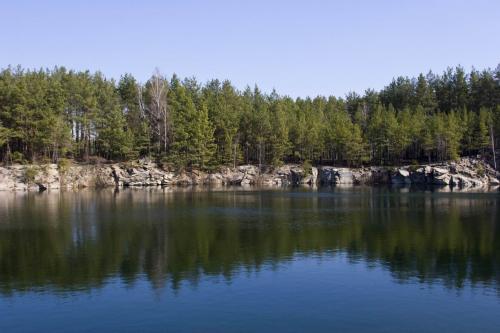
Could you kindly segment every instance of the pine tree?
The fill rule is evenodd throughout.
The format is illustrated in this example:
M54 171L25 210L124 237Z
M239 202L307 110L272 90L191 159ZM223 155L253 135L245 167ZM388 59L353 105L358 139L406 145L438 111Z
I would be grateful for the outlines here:
M9 67L0 72L0 153L5 160L11 154L18 161L56 161L60 156L88 159L93 155L111 159L129 159L155 152L161 157L180 166L207 168L216 165L236 165L241 162L259 164L310 161L316 163L332 162L346 164L362 164L369 156L374 164L402 163L409 159L443 160L473 153L488 153L500 131L500 89L500 66L496 70L472 71L467 75L462 68L449 69L441 75L430 74L413 79L400 76L379 92L369 89L362 96L351 92L345 99L335 97L291 98L275 93L265 94L256 87L239 92L227 81L214 80L202 86L193 77L181 81L175 74L170 81L157 70L146 84L141 85L128 73L117 82L107 79L100 73L69 71L62 67L51 70L27 70Z
M111 159L121 158L119 159L129 158L132 151L133 139L132 133L127 130L127 125L125 116L119 102L119 96L117 92L114 88L114 82L107 81L98 75L95 79L97 88L97 105L98 110L93 121L95 124L97 135L97 144L100 154L106 158Z
M289 130L287 124L287 119L285 111L284 102L277 98L271 99L270 113L271 111L271 135L269 139L270 143L270 149L269 153L271 157L271 161L273 165L279 165L284 159L288 152L290 148L289 135Z
M327 127L327 131L326 144L331 152L332 158L334 161L339 159L342 161L352 159L348 155L350 147L353 125L347 112L343 110L336 110L330 114Z
M446 141L446 149L445 158L455 160L460 156L460 142L462 138L461 124L459 116L454 112L450 112L446 118L446 123L444 129Z
M350 133L349 144L346 148L346 158L348 165L352 164L359 165L365 162L369 161L370 156L369 155L367 147L362 135L362 131L360 126L356 124L351 124L350 129Z
M436 148L436 141L435 134L438 128L439 128L439 124L438 117L434 116L435 117L426 117L425 120L424 125L420 134L420 138L421 146L425 156L427 157L429 164L432 160L433 153Z
M170 152L170 159L173 164L179 167L206 167L209 163L214 153L213 138L213 129L208 118L208 110L204 101L198 111L192 99L184 87L180 85L173 85L171 92L171 108L173 115L173 141Z
M474 140L474 134L477 122L477 115L466 108L462 108L459 113L459 115L462 127L462 134L463 132L461 146L465 154L468 154L476 149Z
M415 109L411 111L411 118L410 122L411 124L408 129L410 133L411 141L409 149L408 148L409 157L416 161L420 158L423 140L421 136L426 120L426 114L424 110L424 107L419 105Z
M379 105L373 113L368 128L368 135L376 160L383 164L401 153L401 148L403 144L398 136L398 124L395 112L390 104L388 110Z
M415 93L414 102L412 103L414 108L421 106L425 110L429 111L433 111L437 106L434 94L427 80L423 74L420 74L417 79L417 81L415 89ZM432 75L432 73L429 74Z
M222 86L218 80L211 80L202 90L203 98L207 106L209 118L214 127L214 137L217 148L215 158L218 163L225 164L233 164L239 153L237 136L241 112L240 103L237 93L231 85L229 81L223 81Z
M397 118L397 125L392 125L394 126L393 133L393 148L394 154L396 159L400 160L408 149L414 140L412 136L413 118L409 109L405 108L404 110L398 113Z
M216 146L215 147L213 135L214 130L209 120L208 114L208 110L204 101L201 101L199 109L197 111L193 120L193 132L191 141L194 148L194 152L192 161L192 165L205 168L213 162L213 158Z
M140 105L141 96L139 96L141 89L133 76L129 74L125 74L120 80L118 84L118 90L120 98L121 107L126 119L127 127L133 137L133 147L134 155L143 156L150 153L150 134L149 127L146 121L146 117Z
M490 147L491 143L490 138L490 126L492 123L492 117L491 113L487 108L481 108L477 117L476 118L473 135L473 144L474 148L478 151L483 152Z
M8 159L8 150L3 148L7 146L10 139L10 130L2 125L1 121L0 124L0 158L5 161Z

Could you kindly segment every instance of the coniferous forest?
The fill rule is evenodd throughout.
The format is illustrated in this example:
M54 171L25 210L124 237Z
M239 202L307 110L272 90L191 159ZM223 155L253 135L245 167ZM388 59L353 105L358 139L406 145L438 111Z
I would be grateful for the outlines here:
M218 166L246 163L278 165L287 162L357 166L370 164L383 165L450 160L462 156L480 154L491 159L500 131L500 65L495 69L465 71L462 67L450 68L441 74L422 74L415 78L397 77L379 92L368 88L362 96L352 92L343 98L319 96L295 99L272 92L264 93L257 86L239 91L228 81L213 80L203 84L193 78L165 77L157 69L146 83L140 83L130 74L123 75L118 82L107 78L101 72L75 71L59 67L49 70L31 70L10 67L0 72L0 157L4 163L36 163L56 162L61 158L71 158L84 162L103 160L123 161L146 156L175 167L193 167L209 169Z

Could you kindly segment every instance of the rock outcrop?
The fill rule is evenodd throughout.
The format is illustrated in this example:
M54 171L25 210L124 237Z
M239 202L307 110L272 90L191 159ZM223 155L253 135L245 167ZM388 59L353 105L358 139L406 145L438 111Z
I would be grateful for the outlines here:
M462 188L485 188L499 185L498 173L490 166L482 161L470 158L463 158L459 161L415 167L404 167L391 170L390 176L393 184L422 184L429 185L446 186Z
M486 188L500 185L498 175L488 164L476 159L464 158L459 161L418 166L406 166L394 168L382 167L352 168L341 168L329 166L313 167L306 170L300 165L289 164L274 168L270 167L260 168L254 165L244 165L233 168L224 167L215 172L205 172L197 170L176 172L164 169L152 162L143 160L132 163L123 163L92 165L73 164L62 169L54 164L25 166L19 165L0 167L0 190L14 191L41 190L52 190L72 188L99 187L183 186L198 185L232 185L245 186L256 185L271 186L294 185L344 185L367 184L390 184L397 186L416 184L440 186L452 188Z

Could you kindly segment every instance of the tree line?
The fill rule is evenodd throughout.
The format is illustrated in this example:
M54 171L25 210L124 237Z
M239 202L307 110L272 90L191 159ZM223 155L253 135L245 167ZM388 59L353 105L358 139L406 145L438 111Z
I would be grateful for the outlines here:
M108 160L128 160L146 156L175 167L213 168L222 165L235 165L246 163L278 165L285 162L309 162L317 164L352 165L374 164L383 165L455 159L460 156L478 154L491 157L497 140L495 134L500 132L500 65L494 70L472 70L466 73L462 67L450 68L439 75L430 72L417 78L397 77L379 92L369 88L363 95L348 93L345 98L319 96L312 98L294 98L277 94L274 90L268 94L255 87L238 90L228 81L211 80L203 85L194 78L181 79L174 74L169 79L156 69L148 81L142 84L129 74L125 74L117 81L106 78L101 72L75 71L60 67L36 70L9 67L0 71L0 158L6 163L57 161L62 157L91 162L99 157Z

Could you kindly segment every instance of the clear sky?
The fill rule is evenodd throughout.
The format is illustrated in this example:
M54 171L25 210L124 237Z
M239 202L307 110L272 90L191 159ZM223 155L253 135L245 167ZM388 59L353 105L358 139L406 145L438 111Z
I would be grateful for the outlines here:
M126 71L145 82L156 66L168 76L174 72L182 77L194 76L203 82L211 78L229 79L239 88L256 84L268 93L273 87L281 94L293 96L332 95L341 96L350 91L362 92L367 88L380 89L398 75L415 76L430 69L437 73L449 66L461 64L465 69L495 67L500 63L500 0L410 1L379 1L259 0L248 1L226 0L132 1L124 0L50 1L0 0L0 67L19 64L28 68L61 65L74 69L100 70L107 76L117 78Z

